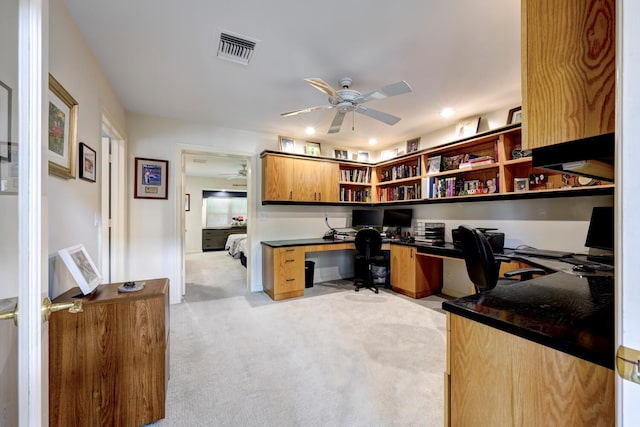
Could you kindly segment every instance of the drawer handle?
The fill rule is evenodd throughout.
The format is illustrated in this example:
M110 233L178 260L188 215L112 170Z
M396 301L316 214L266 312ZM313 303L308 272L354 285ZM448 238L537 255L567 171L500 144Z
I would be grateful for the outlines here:
M295 262L295 260L285 260L286 263L293 262Z
M295 281L295 279L286 279L286 282L291 282Z
M296 250L294 249L289 249L285 250L285 252L293 252Z

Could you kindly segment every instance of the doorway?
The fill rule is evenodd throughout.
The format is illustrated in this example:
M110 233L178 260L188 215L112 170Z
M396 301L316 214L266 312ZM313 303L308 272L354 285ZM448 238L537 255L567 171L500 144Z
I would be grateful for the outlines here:
M182 222L183 242L183 297L185 301L190 301L243 293L249 290L249 276L246 265L250 244L250 232L249 201L252 195L250 182L251 170L249 156L216 152L190 151L182 151L182 184L184 199L184 213Z

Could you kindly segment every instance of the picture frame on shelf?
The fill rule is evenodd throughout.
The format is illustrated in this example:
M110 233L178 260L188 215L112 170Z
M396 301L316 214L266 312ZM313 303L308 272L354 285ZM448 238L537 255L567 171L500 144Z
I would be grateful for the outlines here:
M190 211L190 195L189 193L185 193L184 198L184 210L186 211Z
M456 124L455 133L455 138L457 139L475 135L478 131L479 126L481 118L480 116L475 116L477 117L472 117L459 122Z
M427 172L428 174L432 174L439 173L441 170L441 162L442 158L440 154L435 156L430 156L427 161Z
M349 160L349 155L348 150L340 149L334 149L334 158L344 160Z
M279 147L280 151L287 152L294 152L294 139L289 137L281 136L279 136Z
M48 124L47 128L48 134L48 149L49 173L67 179L75 178L75 166L77 139L78 103L56 79L49 73L49 95Z
M407 141L406 146L406 152L407 154L413 152L418 151L419 147L420 139L420 137L412 139L411 139Z
M79 178L92 182L96 182L96 151L94 150L84 143L80 142L79 147Z
M100 273L83 245L81 244L59 250L58 254L78 286L84 295L91 294L102 280Z
M507 119L507 125L518 123L522 122L522 106L518 106L509 110L508 116Z
M305 154L313 156L321 156L321 144L316 142L306 142L305 145Z
M394 158L398 156L398 148L394 148L394 149L385 150L381 151L381 153L380 157L381 161L388 160Z
M163 160L135 157L135 164L134 198L139 199L168 199L168 160Z
M514 178L514 192L524 192L529 191L529 182L528 178Z
M370 154L369 152L365 151L358 151L357 158L358 161L363 162L369 162Z
M11 152L10 148L11 134L12 110L12 89L2 81L0 81L0 159L10 162L11 160Z

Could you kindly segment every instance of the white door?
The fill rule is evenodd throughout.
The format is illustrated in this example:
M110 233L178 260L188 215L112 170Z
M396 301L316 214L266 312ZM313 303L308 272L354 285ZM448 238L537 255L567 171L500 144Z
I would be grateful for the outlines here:
M638 258L640 251L640 164L640 69L640 28L635 21L640 14L640 3L635 0L623 0L618 2L617 16L618 28L618 98L617 105L619 114L617 127L618 139L616 188L617 236L617 253L623 256L618 256L617 275L618 283L616 289L617 309L616 328L617 334L616 345L640 350L640 276L640 264ZM640 385L617 377L616 397L617 409L617 426L640 426L640 413L637 408L640 401Z
M41 303L48 287L41 285L46 278L46 263L42 254L42 190L44 163L42 159L42 145L44 141L44 105L42 101L47 82L42 53L43 34L42 29L43 4L39 0L1 0L0 5L0 74L0 149L0 277L0 310L5 318L12 314L14 303L18 301L19 320L17 328L11 320L0 320L0 426L26 426L47 424L47 349L42 347L42 334L47 332L41 321Z

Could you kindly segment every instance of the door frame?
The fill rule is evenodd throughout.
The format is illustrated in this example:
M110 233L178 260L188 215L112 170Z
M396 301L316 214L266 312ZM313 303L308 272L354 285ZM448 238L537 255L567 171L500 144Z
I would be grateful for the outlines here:
M48 425L48 329L42 322L41 310L42 298L48 294L47 277L47 237L43 230L44 199L48 167L48 160L43 154L46 140L46 123L48 103L44 102L48 87L48 0L19 0L18 85L18 140L20 144L18 201L20 221L18 227L19 254L18 273L18 308L20 314L18 324L18 417L20 426Z

